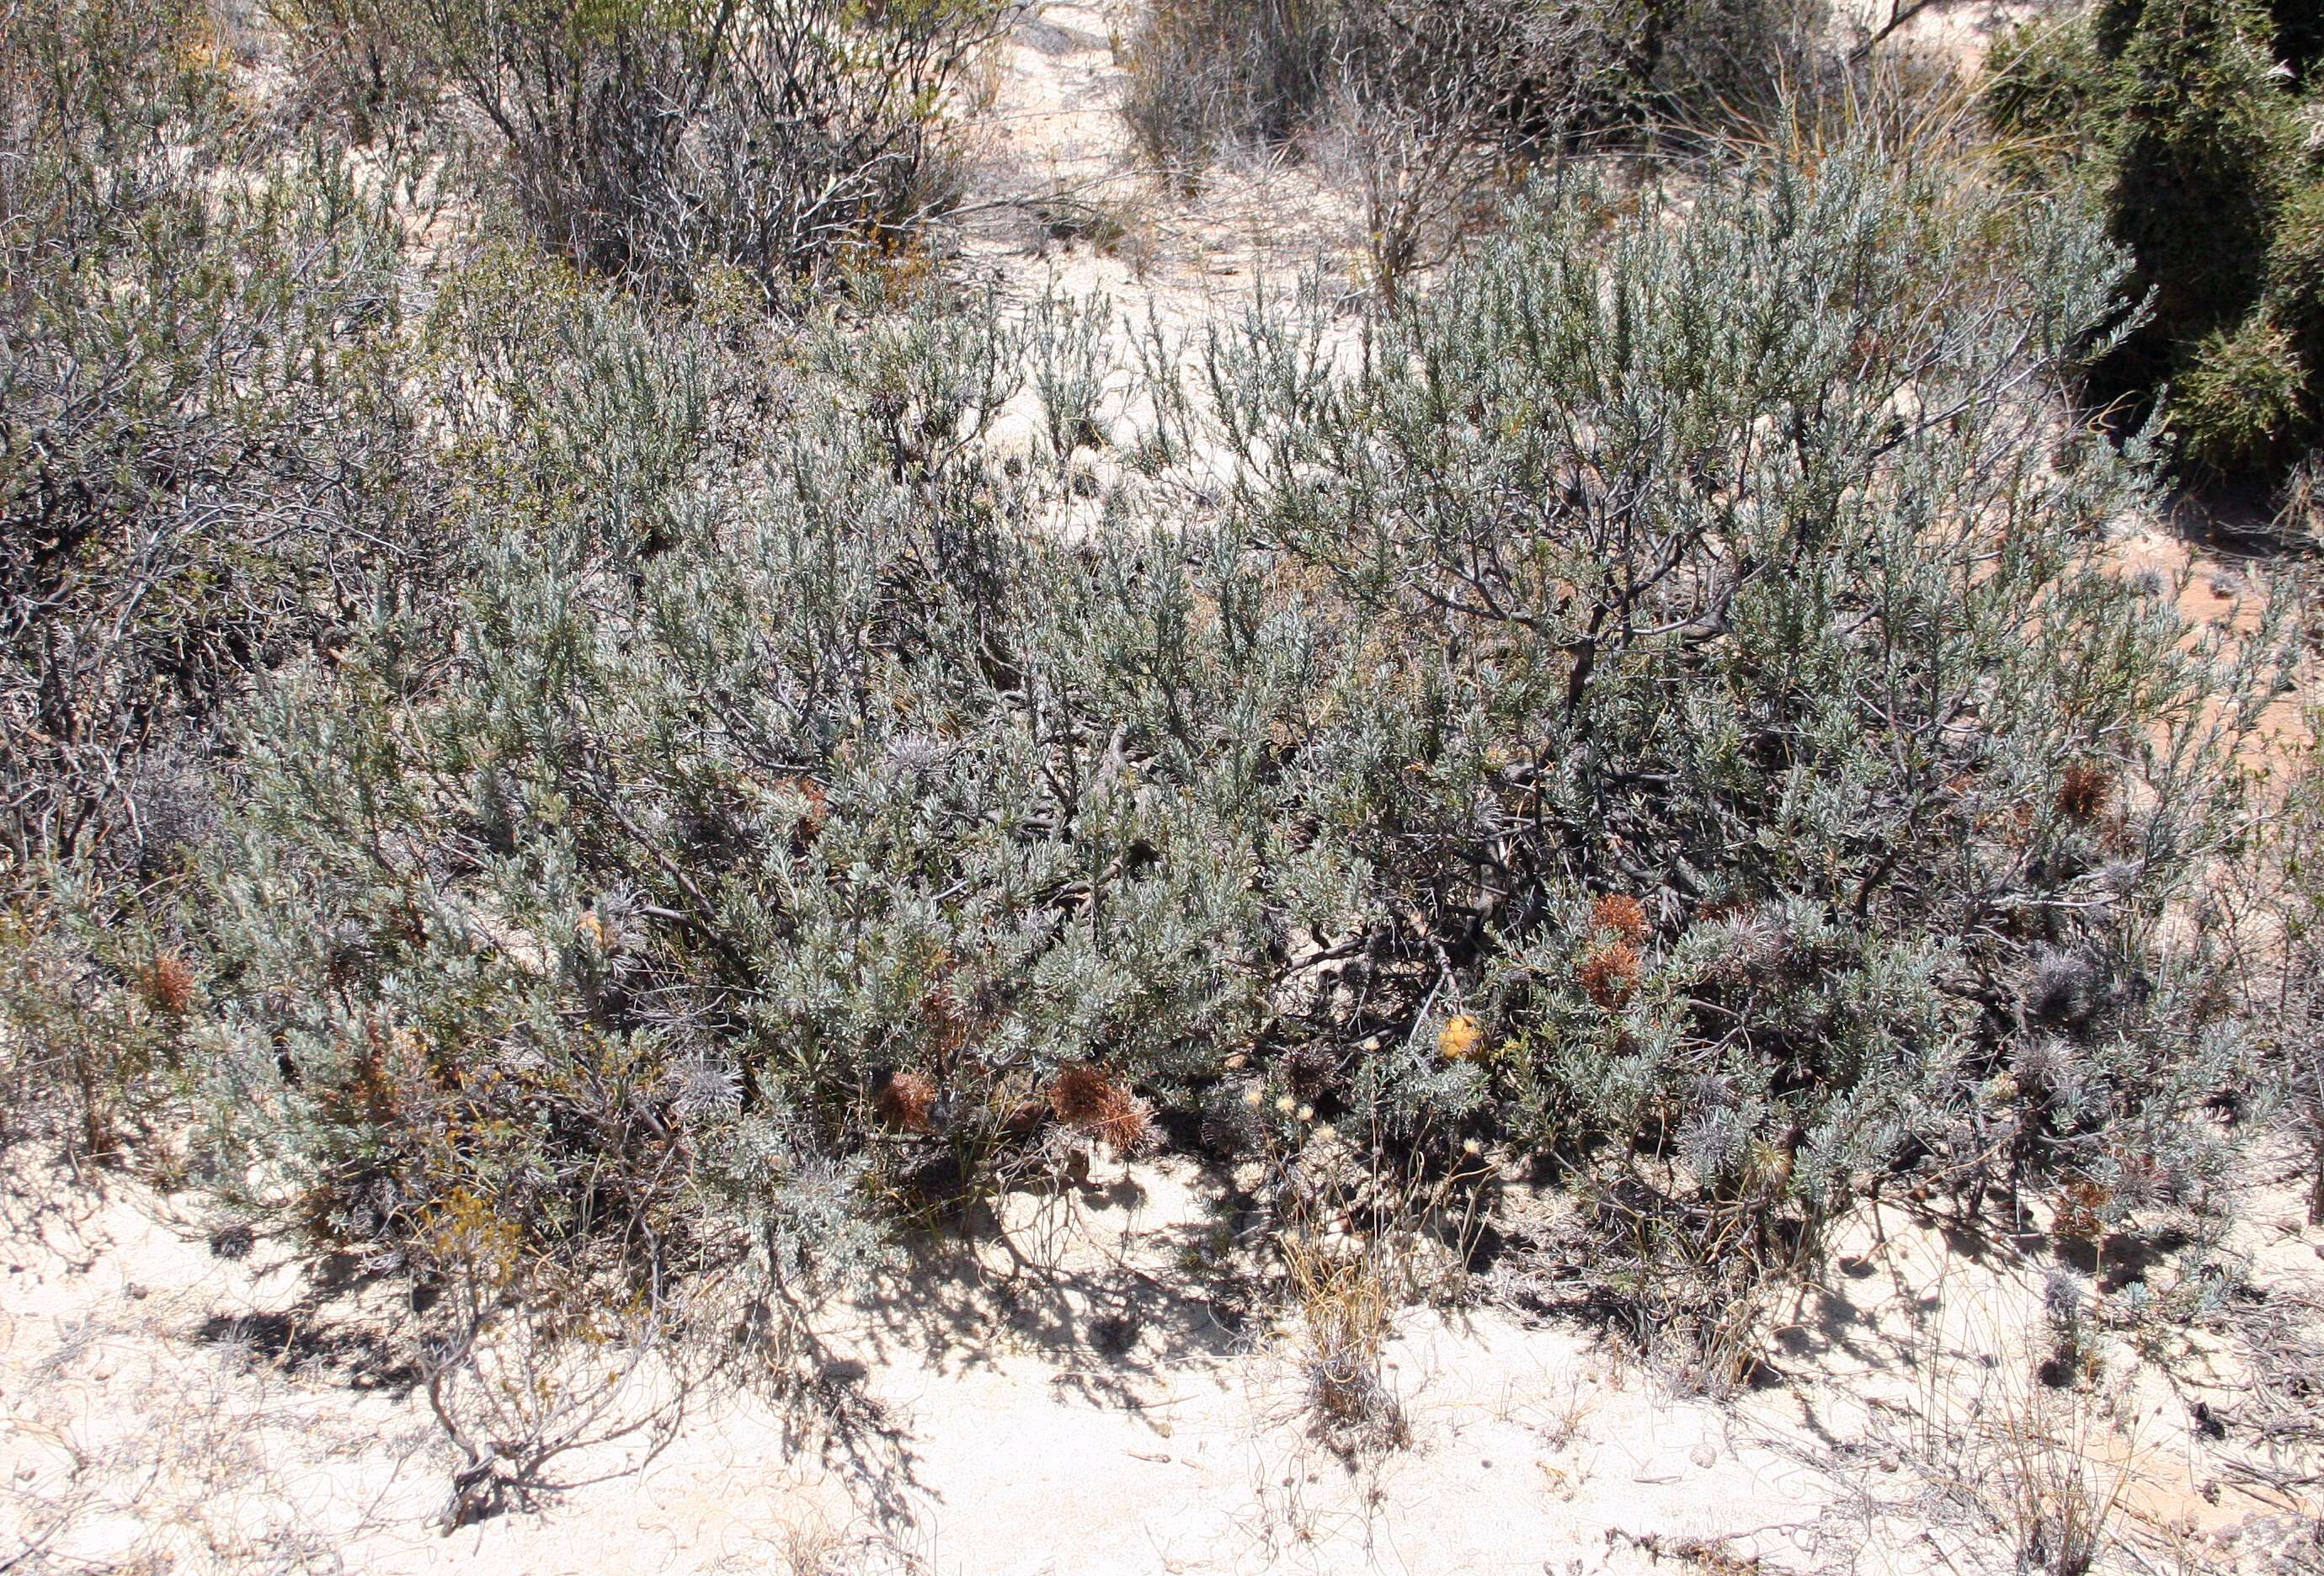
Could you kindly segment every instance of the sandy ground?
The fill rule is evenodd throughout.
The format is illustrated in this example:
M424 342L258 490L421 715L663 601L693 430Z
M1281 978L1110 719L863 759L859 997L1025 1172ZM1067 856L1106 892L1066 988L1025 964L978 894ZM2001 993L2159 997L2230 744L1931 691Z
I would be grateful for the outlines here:
M1503 1276L1452 1305L1408 1310L1388 1353L1410 1442L1349 1461L1310 1436L1296 1338L1213 1263L1222 1183L1184 1158L1093 1169L1086 1188L1016 1198L986 1231L919 1244L881 1284L819 1315L802 1387L702 1396L668 1447L641 1468L629 1441L569 1462L580 1484L534 1510L438 1533L453 1458L383 1340L384 1288L314 1285L279 1244L212 1238L198 1199L76 1175L23 1146L7 1155L0 1221L0 1576L57 1572L957 1572L964 1576L1182 1572L1983 1571L2015 1569L2020 1498L2060 1472L2117 1506L2102 1570L2324 1571L2324 1425L2302 1425L2304 1362L2324 1363L2324 1233L2305 1225L2284 1167L2255 1172L2221 1307L2184 1326L2103 1335L2088 1390L2051 1391L2032 1378L2044 1283L2061 1264L2107 1284L2144 1267L2041 1238L1975 1240L1890 1209L1856 1222L1831 1277L1780 1313L1768 1382L1726 1400L1681 1394L1661 1371ZM1298 166L1247 160L1186 193L1137 166L1115 105L1124 4L1057 4L1024 23L992 65L958 265L1027 304L1049 289L1183 332L1306 269L1350 280L1351 209ZM2199 618L2248 616L2237 572L2153 530L2125 542L2127 564L2190 573L2184 600ZM1914 23L1974 49L1990 6L1947 5ZM2183 1265L2145 1271L2158 1286L2182 1284Z
M1719 1571L1977 1571L2014 1568L2012 1427L2032 1418L2122 1500L2107 1570L2316 1570L2318 1441L2269 1448L2250 1370L2226 1326L2179 1330L2147 1353L2109 1334L2090 1394L2045 1389L2029 1376L2043 1281L2061 1258L2043 1239L1975 1243L1889 1211L1841 1245L1834 1274L1781 1318L1771 1380L1725 1402L1686 1396L1573 1320L1528 1314L1480 1282L1468 1309L1409 1311L1388 1354L1410 1443L1350 1462L1308 1434L1292 1329L1272 1326L1199 1269L1220 1184L1181 1159L1093 1170L1086 1188L1014 1200L1004 1229L922 1245L881 1284L819 1316L807 1386L785 1402L731 1393L706 1402L642 1471L620 1444L574 1460L574 1490L444 1536L434 1526L452 1462L403 1376L381 1369L376 1291L318 1292L268 1243L222 1258L173 1201L117 1178L100 1199L18 1154L0 1328L0 1566L29 1571L936 1571L962 1573L1317 1571L1504 1572L1632 1571L1674 1562ZM2254 1286L2324 1339L2324 1233L2301 1226L2289 1191L2259 1189L2236 1245Z

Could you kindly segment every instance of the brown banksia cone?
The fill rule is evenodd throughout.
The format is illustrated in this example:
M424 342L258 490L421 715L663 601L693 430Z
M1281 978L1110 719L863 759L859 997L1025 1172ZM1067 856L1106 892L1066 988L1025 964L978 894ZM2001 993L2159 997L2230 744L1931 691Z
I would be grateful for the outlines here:
M1575 976L1582 991L1600 1008L1610 1009L1622 1004L1628 997L1640 974L1640 957L1635 945L1628 940L1616 939L1600 944L1582 956Z
M934 1083L925 1074L902 1070L890 1075L875 1093L873 1102L876 1114L884 1125L894 1130L924 1135L932 1131L931 1113L938 1093Z
M2066 767L2056 791L2055 805L2060 813L2073 822L2086 824L2098 818L2113 795L2114 782L2112 775L2104 766L2090 762L2078 762Z
M138 991L155 1012L172 1018L183 1018L193 1005L197 981L191 965L175 953L166 951L157 954L140 973L137 980Z
M1643 906L1635 897L1619 893L1609 893L1598 897L1592 903L1592 924L1597 931L1612 935L1634 947L1643 943L1647 937L1650 928Z
M1123 1158L1141 1151L1149 1144L1153 1133L1151 1111L1133 1092L1093 1064L1080 1064L1062 1069L1049 1088L1050 1109L1061 1122L1098 1138Z

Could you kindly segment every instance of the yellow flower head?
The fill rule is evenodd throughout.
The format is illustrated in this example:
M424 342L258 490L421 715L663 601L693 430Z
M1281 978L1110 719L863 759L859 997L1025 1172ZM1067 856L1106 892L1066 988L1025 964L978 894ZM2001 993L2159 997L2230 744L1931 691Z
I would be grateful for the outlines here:
M1474 1017L1463 1014L1449 1018L1441 1028L1438 1037L1438 1047L1441 1055L1448 1061L1466 1060L1475 1055L1481 1041L1481 1027Z

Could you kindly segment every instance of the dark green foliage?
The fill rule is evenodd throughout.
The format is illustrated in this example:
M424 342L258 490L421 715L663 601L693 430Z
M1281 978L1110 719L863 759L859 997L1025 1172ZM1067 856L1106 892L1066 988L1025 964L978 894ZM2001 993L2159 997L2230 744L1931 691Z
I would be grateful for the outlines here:
M2153 319L2095 371L2097 394L2145 401L2171 383L2183 395L2170 419L2198 476L2275 478L2317 437L2319 353L2311 222L2324 194L2324 166L2312 134L2319 106L2307 80L2315 46L2313 7L2286 3L2273 14L2258 0L2116 0L2092 14L2024 33L1998 55L1991 106L2005 134L2037 138L2047 165L2101 194L2116 235L2135 254L2134 289L2152 292Z
M2313 369L2292 337L2264 318L2251 317L2231 330L2215 330L2193 346L2178 392L2174 419L2183 434L2188 458L2212 470L2231 474L2267 460L2289 433L2305 430Z

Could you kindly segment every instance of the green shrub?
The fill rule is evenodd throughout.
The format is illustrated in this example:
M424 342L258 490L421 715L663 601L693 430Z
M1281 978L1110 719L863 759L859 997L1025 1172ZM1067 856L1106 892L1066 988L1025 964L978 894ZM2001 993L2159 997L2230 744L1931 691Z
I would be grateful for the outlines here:
M2217 329L2192 349L2177 397L2175 420L2184 435L2186 455L2195 464L2225 475L2264 464L2287 432L2298 429L2307 410L2310 369L2290 336L2271 323L2254 317L2231 332Z
M1269 1157L1280 1205L1320 1121L1367 1138L1388 1198L1473 1200L1490 1143L1582 1187L1640 1325L1680 1331L1706 1381L1732 1380L1754 1344L1761 1276L1812 1265L1835 1211L1890 1185L1983 1201L2055 1184L2090 1221L2212 1206L2230 1135L2217 1119L2254 1065L2222 941L2191 894L2248 826L2236 754L2279 675L2277 629L2190 631L2167 596L2108 565L2107 525L2149 500L2149 449L2061 419L2070 385L2147 331L2122 290L2131 262L2076 202L2024 203L1863 141L1713 170L1680 199L1567 179L1342 353L1318 290L1214 328L1193 373L1158 336L1122 392L1098 304L861 292L775 322L761 293L844 247L893 240L930 154L933 96L988 9L429 5L334 16L317 43L380 38L375 113L452 93L499 126L537 245L474 245L408 276L383 181L266 129L190 5L92 0L5 19L0 625L12 902L0 915L1 1078L73 1088L92 1149L139 1115L225 1204L413 1283L410 1353L465 1460L452 1521L540 1486L562 1452L669 1407L691 1371L776 1330L785 1301L878 1258L888 1226L1071 1174L1077 1147L1142 1147L1160 1125ZM1453 100L1524 7L1357 60L1397 68L1328 85L1372 138L1383 216L1428 171ZM2313 283L2277 279L2212 326L2185 401L2246 453L2299 401ZM1110 399L1155 416L1124 467L1089 465ZM2265 245L2296 272L2319 229L2293 192ZM1514 149L1558 82L1499 76ZM855 86L788 122L763 97L835 73ZM1047 443L1003 456L994 419L1021 400ZM758 58L806 25L806 79ZM833 127L895 131L877 159ZM1373 1276L1351 1347L1379 1332Z
M2182 385L2170 420L2195 476L2276 480L2318 434L2315 372L2324 340L2317 329L2312 216L2324 198L2324 170L2306 125L2317 111L2308 76L2314 60L2312 7L2286 3L2273 15L2261 0L2117 0L2086 14L2025 31L1997 54L1989 104L1997 127L2038 147L2034 167L2100 193L2115 235L2135 256L2133 289L2152 298L2152 318L2096 370L2096 393L2148 405L2168 384Z
M1256 983L1227 963L1248 914L1194 806L1153 800L1091 713L1110 676L1092 652L1100 574L1020 535L1024 491L961 447L1013 384L1024 346L984 315L923 313L850 340L747 340L737 356L715 333L665 324L503 259L515 275L454 281L429 332L443 357L484 379L460 464L469 535L449 635L385 622L337 668L277 692L244 735L236 809L209 862L199 917L222 1009L202 1062L229 1180L266 1160L267 1207L441 1274L431 1236L443 1212L482 1199L524 1260L657 1286L753 1258L771 1273L837 1239L786 1223L820 1197L946 1203L1002 1170L1061 1070L1089 1061L1166 1087L1252 1018ZM881 1097L907 1075L931 1087L940 1109L886 1120ZM1120 548L1104 572L1127 585L1154 549Z

